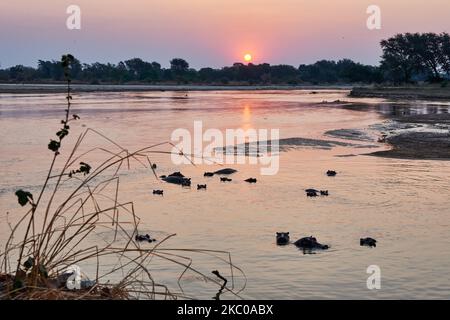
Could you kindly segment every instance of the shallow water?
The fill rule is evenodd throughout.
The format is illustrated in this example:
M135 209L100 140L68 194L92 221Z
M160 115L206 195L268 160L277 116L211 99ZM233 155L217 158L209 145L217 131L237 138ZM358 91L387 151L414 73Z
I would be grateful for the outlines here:
M320 90L314 96L307 91L292 91L162 92L74 94L73 112L81 115L81 120L73 124L66 145L87 127L96 128L119 144L130 150L169 140L173 130L179 128L193 129L193 121L202 120L204 128L228 129L275 128L280 130L280 138L299 138L340 141L356 144L326 148L320 146L296 147L280 153L279 173L271 176L261 176L259 165L245 164L231 166L239 170L229 183L221 183L217 177L203 178L203 172L219 169L219 165L174 166L168 155L155 155L152 159L158 166L158 175L178 171L193 178L193 185L206 182L209 188L204 192L159 182L148 171L137 166L121 175L121 198L134 201L135 209L141 220L141 230L160 238L173 233L178 234L163 245L168 247L213 249L231 252L233 262L244 270L247 280L246 289L240 295L245 298L274 299L302 299L325 298L359 299L450 298L450 162L388 159L363 155L386 147L376 142L377 132L368 129L396 114L448 112L448 104L397 102L393 104L376 99L354 100L346 97L347 91ZM65 97L55 94L29 95L5 95L0 95L0 242L2 246L8 232L5 213L9 212L12 220L24 211L18 205L13 192L21 187L36 193L45 176L51 155L46 146L63 115ZM274 239L277 231L289 231L292 239L313 235L321 242L331 246L330 250L305 255L293 246L277 247ZM210 299L219 288L204 283L201 277L188 272L180 283L186 293L201 298ZM177 289L176 278L183 270L155 260L149 268L159 281ZM206 273L218 269L225 276L230 277L229 267L212 257L196 255L193 264ZM373 141L350 141L324 135L327 130L357 129L372 137ZM369 290L366 285L368 265L378 265L381 269L381 290ZM304 188L329 189L330 196L311 199L305 196ZM376 237L379 245L373 249L359 246L359 237ZM93 136L86 141L87 145L115 149L110 143ZM354 101L361 105L330 106L320 101ZM243 283L243 277L235 270L235 284L238 289ZM164 189L164 197L152 196L152 189ZM337 170L338 175L332 179L324 174L329 169ZM246 184L243 179L257 177L257 184ZM100 154L94 154L93 164L100 159ZM107 232L98 237L112 237ZM234 298L227 293L222 298Z

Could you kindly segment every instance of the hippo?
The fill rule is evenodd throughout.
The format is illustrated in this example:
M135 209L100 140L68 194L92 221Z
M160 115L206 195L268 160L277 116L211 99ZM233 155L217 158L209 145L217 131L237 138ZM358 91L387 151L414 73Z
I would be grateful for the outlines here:
M184 186L190 186L191 184L191 178L187 178L180 172L174 172L174 173L167 175L169 176L163 175L159 177L164 181L169 183L178 184Z
M207 189L207 185L205 184L201 185L203 184L197 184L197 190L204 189L206 190Z
M245 180L245 182L252 183L256 183L257 181L257 179L255 178L249 178Z
M156 195L163 195L163 190L153 190L153 194Z
M220 177L220 181L223 182L228 182L232 181L232 179L225 177Z
M156 240L151 238L149 234L143 235L136 234L135 239L137 242L141 242L146 241L150 243L156 241Z
M336 176L337 174L337 172L333 170L329 170L326 172L327 176Z
M180 172L175 172L167 176L170 177L179 177L184 178L185 176Z
M191 184L191 180L192 179L183 177L175 176L166 176L168 177L163 177L162 180L168 183L178 184L184 186L190 186Z
M214 174L221 175L229 175L234 173L238 171L237 170L229 168L224 168L226 169L221 169L214 172Z
M276 235L276 241L277 245L286 245L290 243L290 241L289 232L277 232Z
M328 196L329 195L328 190L320 190L320 195L323 196Z
M376 242L378 242L374 239L369 237L365 238L361 238L360 241L360 246L363 246L376 247Z
M298 248L307 249L320 249L325 250L329 248L329 246L318 243L316 238L312 236L308 237L305 237L298 240L294 242L294 245L298 247Z
M305 190L307 197L317 197L319 192L321 191L314 189L307 189Z
M191 185L191 179L183 178L184 179L181 184L181 186L186 187L190 187Z
M210 177L214 176L214 173L212 172L205 172L204 175L204 177Z

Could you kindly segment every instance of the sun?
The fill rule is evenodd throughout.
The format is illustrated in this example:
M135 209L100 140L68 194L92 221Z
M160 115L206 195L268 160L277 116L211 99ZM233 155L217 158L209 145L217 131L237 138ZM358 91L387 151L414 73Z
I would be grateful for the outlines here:
M244 60L247 62L251 62L252 60L252 55L248 53L244 55Z

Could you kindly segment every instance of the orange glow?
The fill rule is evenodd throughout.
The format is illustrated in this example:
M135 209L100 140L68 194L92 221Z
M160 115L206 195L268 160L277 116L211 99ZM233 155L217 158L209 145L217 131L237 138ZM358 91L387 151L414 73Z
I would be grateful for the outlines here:
M248 53L244 55L244 60L247 62L251 62L252 60L252 55Z

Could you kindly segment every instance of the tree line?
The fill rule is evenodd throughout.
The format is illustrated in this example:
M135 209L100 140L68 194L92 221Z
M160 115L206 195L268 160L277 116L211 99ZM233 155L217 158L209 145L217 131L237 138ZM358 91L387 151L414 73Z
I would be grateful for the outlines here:
M239 84L258 85L281 84L295 85L300 84L337 84L360 83L366 84L375 83L409 83L421 80L435 82L450 78L450 36L446 33L439 34L431 33L406 33L397 35L381 42L381 47L383 52L379 66L366 65L347 59L336 61L322 60L315 63L296 67L288 65L252 64L236 63L232 65L218 69L210 68L192 69L186 60L179 58L171 59L169 68L164 68L157 62L148 62L138 58L122 61L117 64L105 63L98 63L86 64L75 59L72 65L72 76L75 81L94 84L107 83L121 84L130 83L163 84L211 84L216 85ZM64 80L64 71L58 61L39 60L37 68L28 67L20 65L5 69L0 69L0 82L56 82Z

